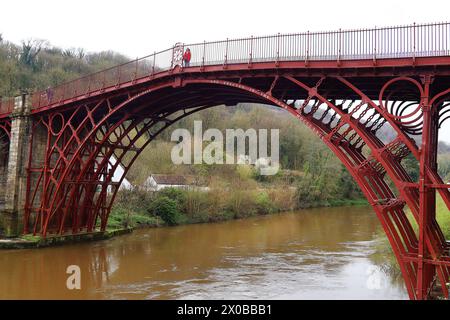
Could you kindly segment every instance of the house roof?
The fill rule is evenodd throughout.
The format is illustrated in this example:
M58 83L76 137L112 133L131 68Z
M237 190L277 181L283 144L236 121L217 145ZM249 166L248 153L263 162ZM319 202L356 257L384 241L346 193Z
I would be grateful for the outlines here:
M151 175L157 184L172 185L187 185L186 180L184 176L178 175L166 175L158 174L155 174Z

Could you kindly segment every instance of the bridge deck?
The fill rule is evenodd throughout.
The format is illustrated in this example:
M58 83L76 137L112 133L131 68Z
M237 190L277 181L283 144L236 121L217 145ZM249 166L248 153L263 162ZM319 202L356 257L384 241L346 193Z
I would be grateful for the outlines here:
M410 75L420 69L436 74L450 75L450 23L427 24L354 30L341 30L326 32L313 32L237 39L189 44L177 44L172 48L65 83L46 91L34 92L32 100L32 112L41 112L53 108L143 83L172 75L176 72L203 73L215 73L220 72L230 74L251 70L257 74L269 69L286 69L309 76L320 73L351 75L384 76L406 73ZM181 57L185 48L190 48L192 55L190 67L173 71L175 66L181 65ZM0 118L7 116L13 111L14 99L5 99L0 105Z

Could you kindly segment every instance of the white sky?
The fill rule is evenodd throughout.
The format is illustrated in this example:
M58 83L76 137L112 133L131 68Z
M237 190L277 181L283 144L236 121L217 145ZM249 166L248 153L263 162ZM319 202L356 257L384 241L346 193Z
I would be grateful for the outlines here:
M170 47L177 42L188 43L256 35L310 31L334 30L338 29L409 24L416 22L435 22L450 21L450 0L327 0L269 0L250 1L246 0L163 0L141 0L68 0L64 1L48 0L2 0L0 6L0 31L5 39L17 43L24 39L33 38L46 39L53 45L65 48L74 47L81 47L89 51L113 50L133 58L150 54ZM446 130L445 139L450 142L450 128Z
M368 27L388 25L407 24L414 22L433 22L450 20L450 0L444 0L365 0L336 0L332 1L316 0L269 0L250 1L246 0L166 0L162 1L114 0L67 0L63 1L49 0L2 0L0 7L0 31L6 39L16 42L32 37L49 40L53 45L64 47L83 47L89 51L112 50L120 52L133 58L168 48L177 42L189 43L245 36L310 31L334 30L341 28Z

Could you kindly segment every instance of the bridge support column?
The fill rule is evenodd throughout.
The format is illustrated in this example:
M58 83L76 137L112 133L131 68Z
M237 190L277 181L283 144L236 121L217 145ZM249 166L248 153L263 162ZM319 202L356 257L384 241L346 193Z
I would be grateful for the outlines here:
M16 98L14 110L11 116L11 136L9 150L9 157L7 165L6 184L4 207L2 211L1 219L3 232L4 236L9 237L15 237L21 234L22 230L21 226L22 222L21 218L24 212L26 189L26 177L27 155L29 151L30 117L31 104L29 95L24 94Z
M422 97L423 107L423 129L420 153L420 173L419 188L420 196L419 229L418 263L417 280L417 295L418 299L427 299L429 294L430 286L436 273L435 266L424 263L424 259L432 259L426 243L426 239L432 237L429 233L433 228L433 223L436 213L436 190L429 186L431 182L427 172L428 169L437 170L437 158L438 124L438 115L436 115L437 109L429 104L429 97L430 85L432 80L429 76L424 79L424 96Z

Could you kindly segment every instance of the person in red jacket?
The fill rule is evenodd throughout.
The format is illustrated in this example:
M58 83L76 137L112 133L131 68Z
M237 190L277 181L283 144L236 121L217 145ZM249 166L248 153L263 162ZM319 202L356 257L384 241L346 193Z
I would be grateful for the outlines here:
M183 56L184 67L189 67L190 65L191 56L191 52L189 48L187 48Z

